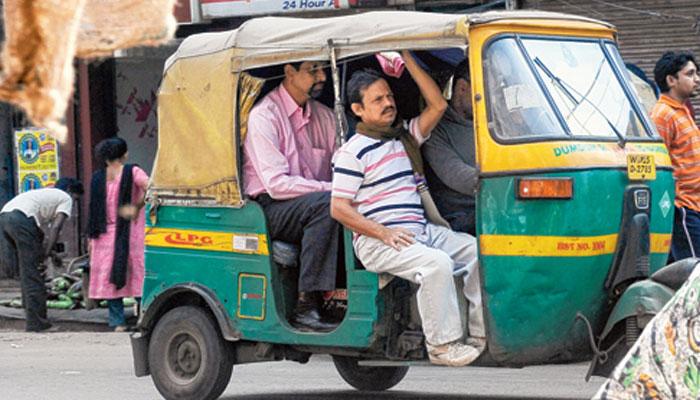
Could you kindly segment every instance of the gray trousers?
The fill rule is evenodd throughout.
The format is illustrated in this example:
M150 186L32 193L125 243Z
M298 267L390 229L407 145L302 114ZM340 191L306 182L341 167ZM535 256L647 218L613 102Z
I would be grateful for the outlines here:
M330 291L335 289L338 258L338 249L340 226L330 215L330 192L317 192L286 200L275 200L266 195L257 196L256 201L261 204L267 217L269 233L272 240L279 240L295 244L301 244L298 290L302 292L323 291Z
M388 273L418 284L417 301L426 341L432 345L442 345L462 338L463 332L454 276L460 276L464 281L463 293L469 303L469 318L468 322L469 336L482 338L486 336L485 332L475 238L465 233L456 232L438 225L428 224L424 233L416 237L415 243L398 251L377 239L361 236L355 242L356 254L367 270L379 273Z
M0 214L0 234L9 245L10 251L14 253L12 258L18 261L23 306L26 314L26 331L33 331L43 330L51 326L47 319L46 296L46 291L43 278L39 270L43 248L43 242L44 234L36 224L34 219L26 216L21 211L13 211Z

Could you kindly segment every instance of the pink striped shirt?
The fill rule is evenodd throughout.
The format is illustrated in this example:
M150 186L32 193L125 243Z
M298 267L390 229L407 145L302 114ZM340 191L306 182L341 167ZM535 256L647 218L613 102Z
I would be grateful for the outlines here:
M305 194L322 191L331 191L331 160L335 147L335 121L333 112L326 106L314 100L308 100L304 108L299 106L284 87L280 85L261 100L251 111L248 123L248 132L243 145L244 160L243 169L245 193L252 197L265 193L278 200L291 199Z

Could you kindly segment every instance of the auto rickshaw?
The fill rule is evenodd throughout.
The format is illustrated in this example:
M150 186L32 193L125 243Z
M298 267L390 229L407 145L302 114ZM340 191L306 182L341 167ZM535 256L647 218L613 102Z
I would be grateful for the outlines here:
M330 354L342 378L359 390L385 390L399 383L412 363L427 360L413 296L415 288L399 278L388 282L364 268L354 255L349 230L344 233L343 256L338 265L347 307L342 323L332 333L298 332L288 322L296 296L297 246L270 240L262 207L242 194L241 149L250 109L273 79L261 71L290 62L316 60L328 61L328 105L335 108L339 144L350 134L341 98L350 69L361 66L377 52L411 49L430 69L456 55L470 59L477 166L479 170L476 218L483 305L487 328L487 350L473 365L510 366L593 360L591 373L606 373L624 353L646 323L673 294L673 289L651 276L666 264L673 220L674 185L668 152L642 108L616 46L616 31L610 24L577 16L530 11L454 15L411 12L377 12L321 19L269 17L247 21L238 30L189 36L167 61L158 99L159 143L149 194L145 278L138 332L131 336L136 376L151 375L158 390L167 399L215 399L228 385L234 364L281 360L307 361L312 354ZM417 96L396 96L404 100L419 103Z

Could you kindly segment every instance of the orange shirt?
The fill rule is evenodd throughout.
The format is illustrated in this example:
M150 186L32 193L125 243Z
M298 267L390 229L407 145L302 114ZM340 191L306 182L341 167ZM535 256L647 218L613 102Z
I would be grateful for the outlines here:
M673 167L676 181L676 198L675 203L677 207L685 207L700 212L700 131L686 106L663 93L651 111L651 117L664 141L669 152Z

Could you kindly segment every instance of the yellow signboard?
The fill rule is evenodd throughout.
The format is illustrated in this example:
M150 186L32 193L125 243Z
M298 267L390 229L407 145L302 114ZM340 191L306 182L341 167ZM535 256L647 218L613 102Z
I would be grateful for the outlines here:
M59 179L59 172L58 144L53 136L49 135L46 130L37 128L29 128L15 131L15 153L17 164L17 189L19 193L34 189L51 186Z

